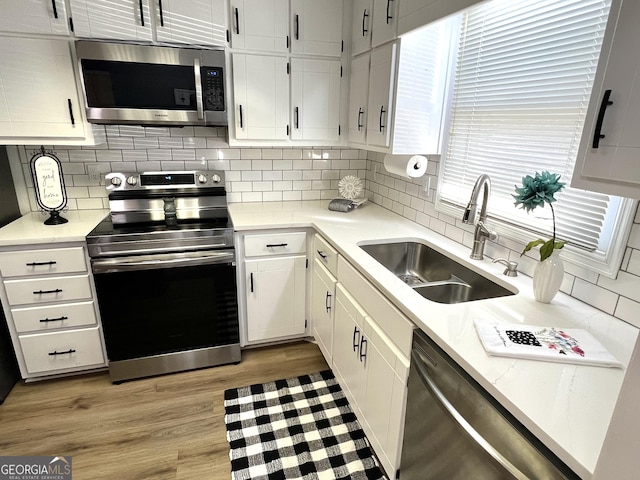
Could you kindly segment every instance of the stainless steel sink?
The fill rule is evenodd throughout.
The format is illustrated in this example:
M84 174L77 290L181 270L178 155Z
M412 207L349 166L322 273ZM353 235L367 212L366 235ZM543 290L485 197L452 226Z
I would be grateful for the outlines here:
M452 304L505 296L514 295L514 292L498 284L424 244L416 242L400 242L390 243L384 243L360 245L361 248L422 296L432 301L447 304Z

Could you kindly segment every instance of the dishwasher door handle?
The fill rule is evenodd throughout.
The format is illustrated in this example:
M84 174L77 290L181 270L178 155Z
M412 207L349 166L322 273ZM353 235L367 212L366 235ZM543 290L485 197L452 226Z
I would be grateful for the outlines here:
M416 367L418 375L426 387L436 400L450 416L465 432L470 438L512 475L519 480L528 480L528 477L515 466L488 442L455 408L435 384L428 374L423 364L425 361L415 349L412 352L412 365Z

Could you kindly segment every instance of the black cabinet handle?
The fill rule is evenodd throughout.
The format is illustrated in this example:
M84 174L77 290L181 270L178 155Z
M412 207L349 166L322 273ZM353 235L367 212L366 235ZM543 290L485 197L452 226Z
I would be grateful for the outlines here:
M75 121L73 112L72 103L71 99L69 97L68 102L68 107L70 118L71 123L74 127L75 124Z
M30 266L28 267L34 266L53 265L54 265L58 262L54 261L48 261L46 262L34 262L26 263L26 266Z
M281 247L285 247L289 244L285 243L281 243L277 244L266 244L267 249L268 248Z
M294 29L294 35L296 40L299 40L299 15L296 14L295 16Z
M367 17L369 17L368 13L367 15L367 11L366 8L363 12L362 25L362 36L364 37L368 31L369 30L365 28L365 22Z
M332 295L328 292L326 292L325 305L326 312L329 313L331 310L331 299Z
M142 0L139 0L140 18L142 28L143 27L145 26L144 18L143 5Z
M237 6L235 9L234 7L234 12L235 26L236 34L239 34L239 14Z
M57 321L63 321L68 319L68 317L66 316L61 316L61 317L49 319L50 318L40 319L39 322L41 323L45 323Z
M599 143L601 139L605 138L605 135L601 133L603 123L605 114L607 107L614 103L610 100L610 96L612 91L611 89L605 91L602 99L596 123L592 146L595 149L599 148Z
M52 0L52 5L54 18L57 19L58 19L58 14L57 9L56 0Z
M243 128L243 110L242 105L239 105L239 116L240 128Z
M297 129L299 129L299 107L295 107L294 112L294 127Z
M355 353L358 348L360 341L360 330L356 327L358 326L354 326L353 336L352 339L353 350ZM358 335L358 339L356 342L356 333Z
M317 251L318 255L320 256L322 260L326 260L327 259L327 255L322 252L324 251L318 250Z
M251 272L250 275L250 292L253 293L254 291L254 283L253 272Z
M36 295L48 294L55 293L60 293L64 290L60 289L56 289L52 290L43 290L33 291L33 294Z
M361 131L363 125L361 122L361 118L364 113L364 111L361 106L359 109L358 115L357 126L358 131Z
M367 340L363 337L365 336L361 336L359 348L359 358L361 362L365 359L366 359L367 353ZM364 354L363 352L364 349Z
M392 0L387 0L386 17L386 22L388 25L393 18L394 17L390 15L390 4Z
M59 352L57 351L49 352L48 355L52 356L69 354L74 353L77 351L74 349L68 349L70 350Z
M162 0L158 0L159 11L160 19L160 24L163 28L164 26L163 9L162 4Z
M379 131L382 132L385 127L383 124L383 116L386 111L384 108L384 106L381 106L379 120Z

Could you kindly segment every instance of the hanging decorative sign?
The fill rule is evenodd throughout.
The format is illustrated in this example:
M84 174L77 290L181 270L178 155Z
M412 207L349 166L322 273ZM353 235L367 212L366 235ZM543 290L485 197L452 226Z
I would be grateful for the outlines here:
M48 212L51 216L43 223L47 225L67 224L68 220L60 216L60 211L67 205L67 198L61 166L60 160L51 152L46 151L42 145L39 152L35 153L30 162L30 167L33 179L36 195L36 200L39 206L43 211Z

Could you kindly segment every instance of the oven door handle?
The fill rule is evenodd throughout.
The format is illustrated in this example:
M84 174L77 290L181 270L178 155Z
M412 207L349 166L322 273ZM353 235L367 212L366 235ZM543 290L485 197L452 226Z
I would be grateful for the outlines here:
M203 253L196 256L189 257L185 257L178 255L169 255L154 259L153 258L141 259L138 257L124 257L112 259L96 260L92 260L92 272L95 274L119 272L120 271L129 271L179 267L221 264L234 264L235 254L231 252L226 251L224 252L217 252Z

